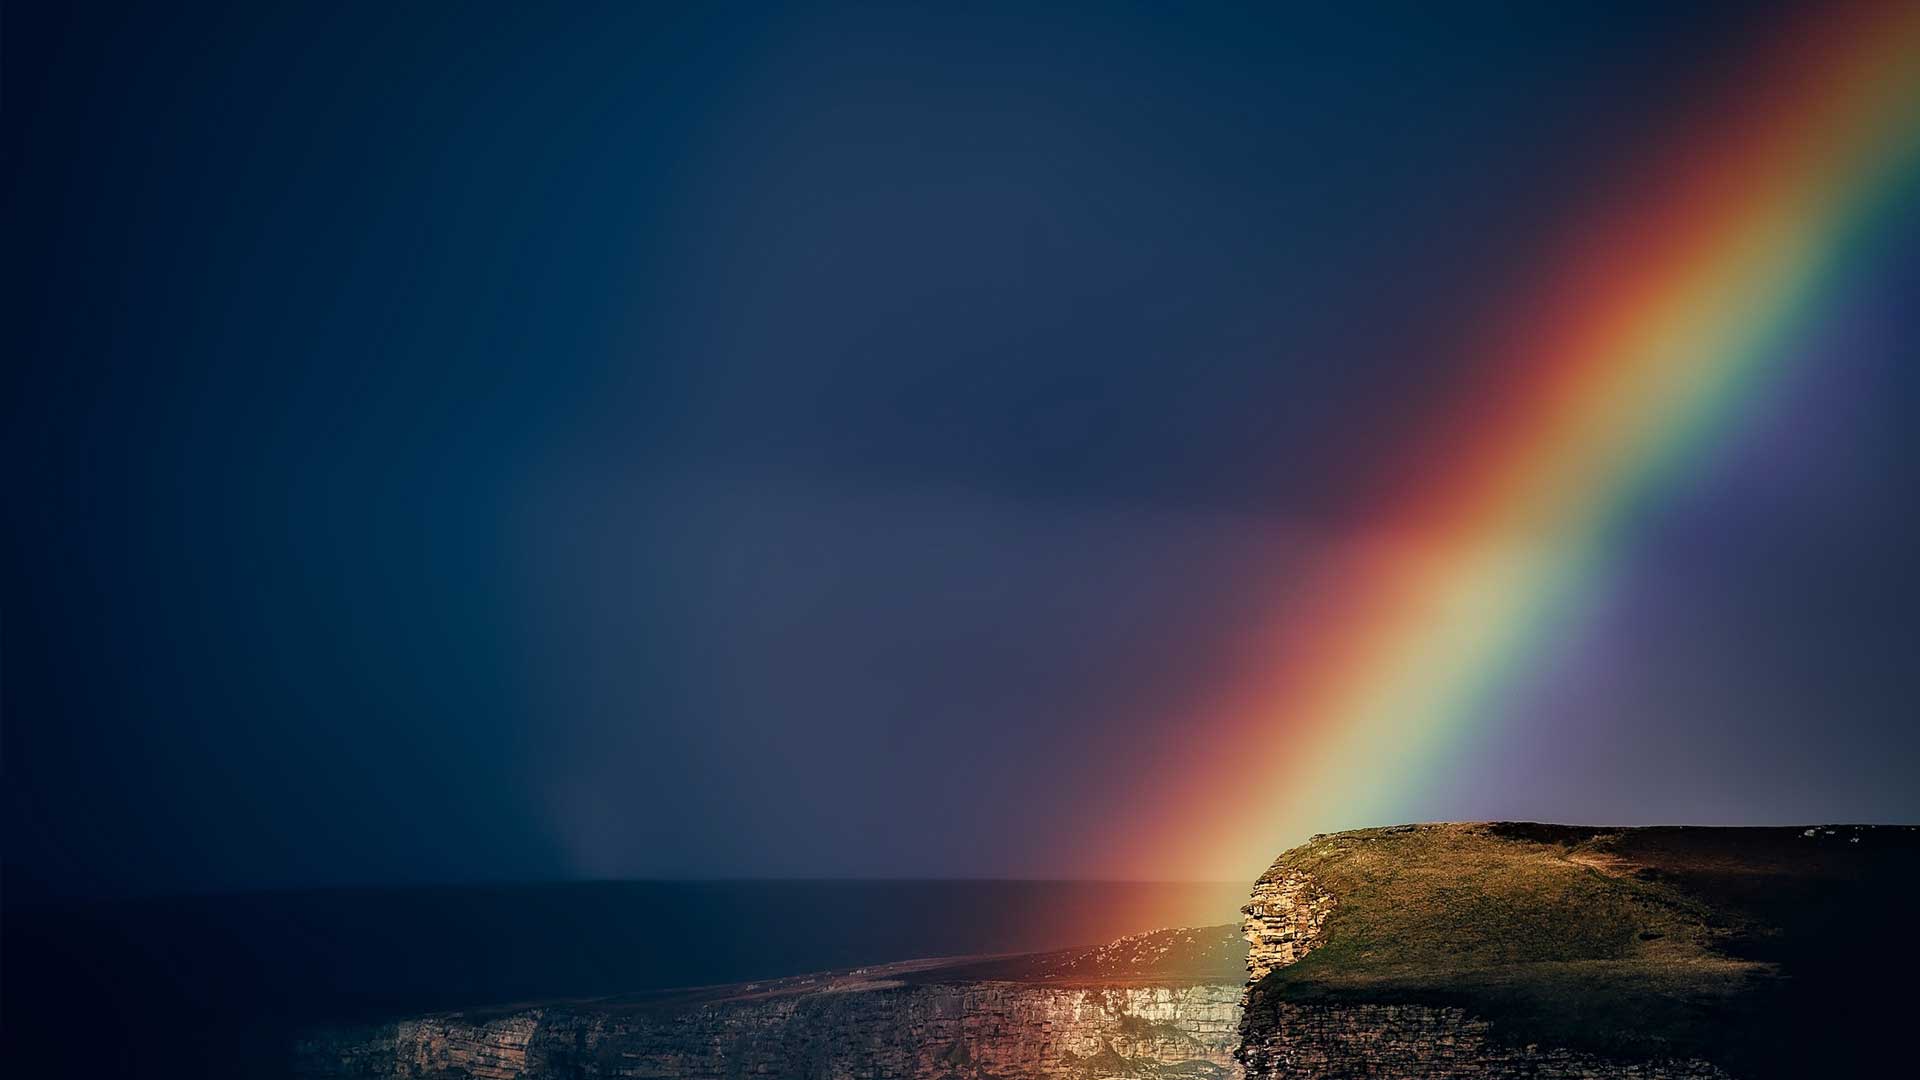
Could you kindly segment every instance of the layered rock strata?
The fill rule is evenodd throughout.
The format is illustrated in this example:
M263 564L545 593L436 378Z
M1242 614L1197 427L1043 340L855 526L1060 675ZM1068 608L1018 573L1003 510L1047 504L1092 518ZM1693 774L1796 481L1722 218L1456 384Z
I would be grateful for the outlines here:
M1300 960L1314 947L1335 901L1309 874L1277 862L1253 887L1250 902L1242 909L1244 937L1249 946L1247 960L1250 982L1257 982L1270 972Z

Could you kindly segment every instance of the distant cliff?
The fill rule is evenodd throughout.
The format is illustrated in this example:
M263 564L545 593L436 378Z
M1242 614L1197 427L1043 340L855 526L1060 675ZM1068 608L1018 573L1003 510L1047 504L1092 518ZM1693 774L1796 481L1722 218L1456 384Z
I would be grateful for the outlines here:
M1421 1078L1742 1078L1875 1075L1901 1057L1915 947L1910 927L1920 829L1842 825L1786 829L1613 829L1498 823L1404 826L1321 836L1282 855L1259 880L1244 911L1250 976L1240 1056L1250 1079Z
M724 1078L728 1077L1083 1078L1098 1076L1238 1080L1242 948L1233 927L1142 934L1094 949L981 960L923 961L672 994L433 1015L391 1023L310 1032L295 1049L295 1071L305 1077L458 1080L625 1077Z

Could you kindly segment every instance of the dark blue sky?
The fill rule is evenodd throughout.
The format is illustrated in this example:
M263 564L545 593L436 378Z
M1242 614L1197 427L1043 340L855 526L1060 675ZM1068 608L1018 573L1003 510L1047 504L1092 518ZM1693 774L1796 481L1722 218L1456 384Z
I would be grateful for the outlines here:
M87 5L9 4L4 38L8 329L4 680L8 890L30 893L585 876L1098 873L1057 857L1102 828L1189 705L1383 497L1425 482L1392 448L1475 370L1466 342L1532 278L1564 219L1659 133L1661 120L1776 13L1763 5L1379 5L969 10L483 5ZM1488 768L1437 796L1432 816L1754 820L1919 817L1913 499L1920 234L1903 215L1797 379L1643 536L1623 587L1523 694L1525 720L1488 727Z

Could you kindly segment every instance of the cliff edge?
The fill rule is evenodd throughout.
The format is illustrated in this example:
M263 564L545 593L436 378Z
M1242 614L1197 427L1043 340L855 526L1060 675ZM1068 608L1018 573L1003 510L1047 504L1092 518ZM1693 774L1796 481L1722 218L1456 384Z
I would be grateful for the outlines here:
M1250 1077L1554 1077L1769 1077L1871 1075L1904 1056L1903 1023L1915 950L1910 914L1920 859L1920 828L1887 826L1764 828L1603 828L1512 823L1409 825L1324 835L1283 854L1257 882L1244 912L1250 974L1240 1057Z

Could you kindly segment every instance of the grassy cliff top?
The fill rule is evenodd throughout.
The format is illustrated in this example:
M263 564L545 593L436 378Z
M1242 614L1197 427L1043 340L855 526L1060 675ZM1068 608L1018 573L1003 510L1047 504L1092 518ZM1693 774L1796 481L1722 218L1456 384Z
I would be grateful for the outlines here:
M1274 1002L1410 1002L1457 1005L1492 1021L1496 1037L1627 1057L1704 1056L1739 1076L1787 1075L1869 1046L1856 1029L1906 997L1916 955L1907 927L1920 857L1920 830L1908 827L1836 826L1749 829L1679 828L1622 829L1497 823L1408 826L1324 835L1281 856L1267 876L1304 873L1336 901L1316 949L1298 963L1274 972L1255 987L1255 1009ZM1844 1040L1816 1033L1849 1030Z

